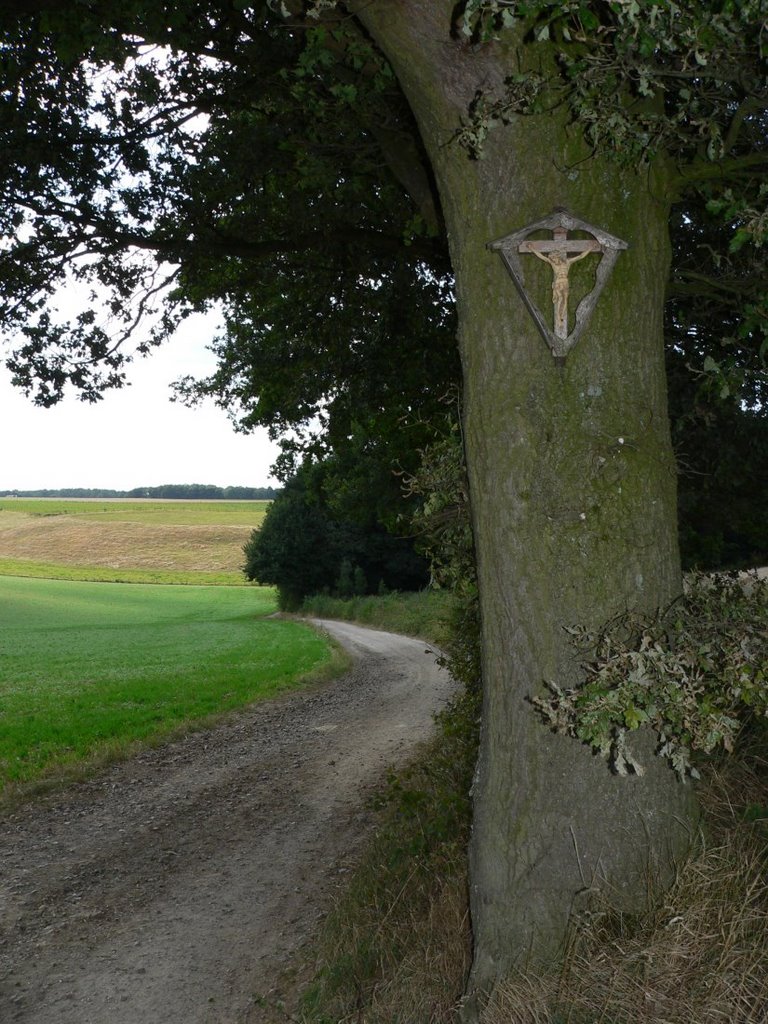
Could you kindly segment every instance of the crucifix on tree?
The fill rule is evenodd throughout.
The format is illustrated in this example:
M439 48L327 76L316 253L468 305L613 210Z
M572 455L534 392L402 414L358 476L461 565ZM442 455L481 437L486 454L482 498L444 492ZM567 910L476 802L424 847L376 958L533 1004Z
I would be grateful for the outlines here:
M562 361L581 335L614 264L620 250L628 247L627 243L571 215L564 209L558 208L548 217L489 244L489 248L500 253L526 306L556 358ZM526 289L520 254L530 254L548 264L552 270L553 328L549 327L547 320ZM592 253L600 254L594 287L581 301L576 310L574 327L569 333L568 326L569 271L572 264L583 259ZM552 230L552 238L530 240L528 236L541 230ZM576 230L593 236L590 238L568 238L568 232Z
M601 244L595 239L567 239L567 229L562 227L554 228L552 240L522 241L517 250L522 253L532 253L551 266L553 272L552 289L554 317L554 334L564 341L568 336L568 308L569 286L568 274L571 264L580 261L590 254L601 250Z

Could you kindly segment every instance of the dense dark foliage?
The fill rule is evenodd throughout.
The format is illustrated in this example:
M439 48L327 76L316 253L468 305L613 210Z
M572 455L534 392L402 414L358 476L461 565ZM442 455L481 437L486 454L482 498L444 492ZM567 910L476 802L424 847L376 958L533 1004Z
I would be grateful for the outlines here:
M768 409L748 409L729 399L720 399L715 389L699 384L682 363L684 356L673 348L668 354L671 407L678 415L672 417L673 440L678 461L679 538L684 568L713 569L744 568L768 564L768 447Z
M246 558L244 572L248 579L277 586L281 609L296 610L306 596L324 591L342 597L388 590L413 590L422 588L428 580L426 561L415 552L412 540L390 535L370 512L363 518L353 518L351 507L343 514L329 489L335 482L333 459L320 464L305 464L286 484L283 490L270 507L260 529L254 531L244 550Z

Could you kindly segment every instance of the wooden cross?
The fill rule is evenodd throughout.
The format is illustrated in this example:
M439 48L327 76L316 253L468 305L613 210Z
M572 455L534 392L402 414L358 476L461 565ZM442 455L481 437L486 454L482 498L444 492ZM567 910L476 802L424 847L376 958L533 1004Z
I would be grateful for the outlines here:
M499 253L523 302L556 360L561 364L582 334L614 266L620 251L628 248L628 243L598 227L577 218L562 207L556 207L549 216L486 244L488 248ZM532 253L553 268L552 299L554 311L554 330L549 327L549 318L543 314L526 288L522 254ZM569 334L568 313L569 284L568 275L570 265L591 253L597 254L594 287L578 303ZM552 232L552 239L531 240L530 236L541 231ZM568 231L589 235L589 238L568 239Z
M564 340L568 338L568 304L569 288L568 273L571 264L583 259L591 253L602 251L602 244L596 239L568 239L566 227L554 227L552 240L523 240L517 250L522 253L531 253L550 265L553 271L552 296L554 315L554 333L557 338Z

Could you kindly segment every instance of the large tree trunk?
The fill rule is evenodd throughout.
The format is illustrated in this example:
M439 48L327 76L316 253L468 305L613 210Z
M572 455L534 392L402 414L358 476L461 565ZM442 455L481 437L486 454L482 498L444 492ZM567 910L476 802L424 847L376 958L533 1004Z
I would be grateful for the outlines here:
M477 89L497 86L527 50L492 44L475 51L450 37L451 1L381 0L361 7L359 16L390 59L417 118L438 182L456 276L465 395L466 440L481 594L484 702L481 751L475 784L470 893L476 951L470 990L485 991L516 962L556 956L570 916L588 894L601 890L623 908L639 907L652 873L664 874L690 840L691 792L645 745L646 776L617 777L583 745L548 732L527 700L549 680L568 685L578 678L578 665L563 626L579 623L596 627L621 610L662 606L681 591L676 535L675 468L668 431L662 333L662 303L669 258L664 176L630 171L585 151L577 126L568 126L565 110L524 117L491 133L482 160L472 160L451 139ZM558 205L628 242L580 340L563 365L556 364L497 254L487 250L486 243L546 216ZM551 273L545 264L528 255L527 274L541 309L551 313ZM542 44L535 44L537 61L552 58ZM582 288L590 276L582 262Z

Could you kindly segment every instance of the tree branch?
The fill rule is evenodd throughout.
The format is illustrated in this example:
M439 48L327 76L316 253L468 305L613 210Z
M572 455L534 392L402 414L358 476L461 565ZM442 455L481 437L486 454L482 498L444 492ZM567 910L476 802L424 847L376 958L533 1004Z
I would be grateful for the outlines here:
M747 117L752 114L768 110L768 101L765 99L759 99L754 96L749 96L743 100L737 109L732 119L723 143L725 152L730 152L734 146L736 142L742 126Z
M670 281L667 291L667 298L696 296L700 295L712 297L713 290L721 294L718 301L730 301L735 305L743 304L744 299L757 297L768 291L768 281L762 278L723 278L690 270L681 269L677 271L674 278Z
M695 161L678 171L673 181L673 185L678 187L704 181L722 178L731 178L743 175L768 166L768 152L756 152L725 160L713 161L704 159Z

